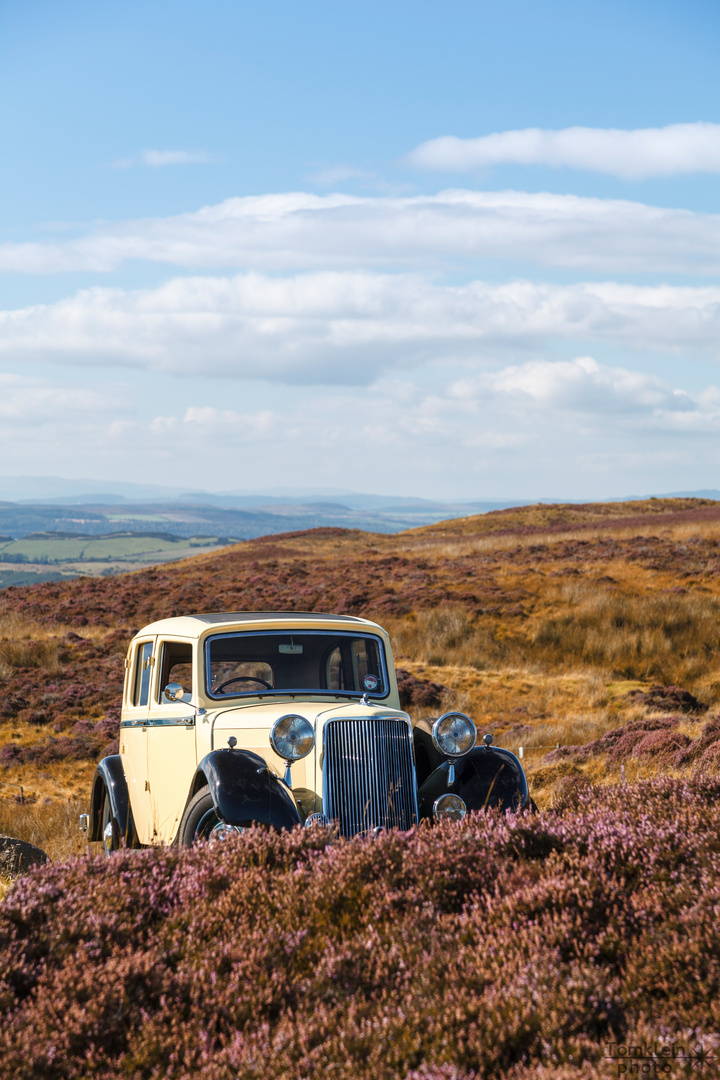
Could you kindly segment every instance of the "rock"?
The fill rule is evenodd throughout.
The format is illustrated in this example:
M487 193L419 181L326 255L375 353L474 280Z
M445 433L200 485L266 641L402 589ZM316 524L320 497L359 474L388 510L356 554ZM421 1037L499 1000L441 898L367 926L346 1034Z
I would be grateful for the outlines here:
M15 838L0 834L0 871L14 875L26 872L35 866L42 865L50 861L46 853L31 843Z

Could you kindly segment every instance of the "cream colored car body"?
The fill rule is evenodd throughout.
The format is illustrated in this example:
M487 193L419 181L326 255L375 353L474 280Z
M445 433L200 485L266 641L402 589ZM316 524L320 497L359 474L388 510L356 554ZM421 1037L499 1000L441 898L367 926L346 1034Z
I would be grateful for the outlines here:
M194 615L160 620L145 627L133 638L127 654L120 734L120 752L138 841L144 845L170 844L175 840L198 765L209 752L227 747L229 737L235 736L239 748L257 753L277 776L284 776L285 764L270 747L269 734L275 720L291 712L303 715L316 729L316 747L307 757L291 765L292 793L304 816L322 807L322 774L318 749L323 745L323 728L329 719L404 718L410 727L410 717L401 710L389 636L378 624L357 617L287 613ZM232 632L286 631L292 630L370 633L381 640L385 653L386 695L368 705L331 692L284 695L269 692L221 702L207 695L205 676L205 642L209 636ZM164 694L163 659L169 646L192 647L192 688L184 701L168 701ZM147 690L147 704L138 704L138 688L144 683Z

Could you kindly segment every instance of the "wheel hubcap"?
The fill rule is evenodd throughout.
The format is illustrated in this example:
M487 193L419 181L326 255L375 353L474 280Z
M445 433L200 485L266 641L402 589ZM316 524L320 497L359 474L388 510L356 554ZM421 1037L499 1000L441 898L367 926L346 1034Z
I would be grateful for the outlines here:
M209 842L223 842L233 836L237 835L243 831L242 827L233 825L220 821L211 830L209 837Z
M225 841L231 837L242 832L242 827L229 824L218 819L215 809L210 809L202 817L195 830L194 841L206 840L212 843Z

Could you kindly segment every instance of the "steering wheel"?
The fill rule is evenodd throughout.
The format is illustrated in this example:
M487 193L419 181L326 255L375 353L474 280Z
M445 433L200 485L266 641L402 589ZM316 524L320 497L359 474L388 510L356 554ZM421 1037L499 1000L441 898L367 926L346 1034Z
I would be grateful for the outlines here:
M223 692L225 688L235 683L240 682L248 681L260 683L269 690L273 689L272 685L261 678L248 676L240 676L225 681L214 689L213 693L216 694Z

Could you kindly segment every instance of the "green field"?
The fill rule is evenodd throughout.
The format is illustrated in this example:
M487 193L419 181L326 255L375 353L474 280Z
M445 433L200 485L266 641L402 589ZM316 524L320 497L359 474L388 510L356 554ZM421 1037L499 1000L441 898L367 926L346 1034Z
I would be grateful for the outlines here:
M37 533L15 540L6 537L0 540L0 589L83 575L104 576L185 558L198 554L199 550L213 551L234 542L226 537L177 537L165 534L118 532L99 536L75 535L64 533Z
M23 538L0 542L0 563L65 564L69 562L128 561L147 561L149 556L179 558L184 556L180 553L203 547L211 549L220 545L217 537L178 538L165 535L128 532L89 537L64 534L31 534Z

